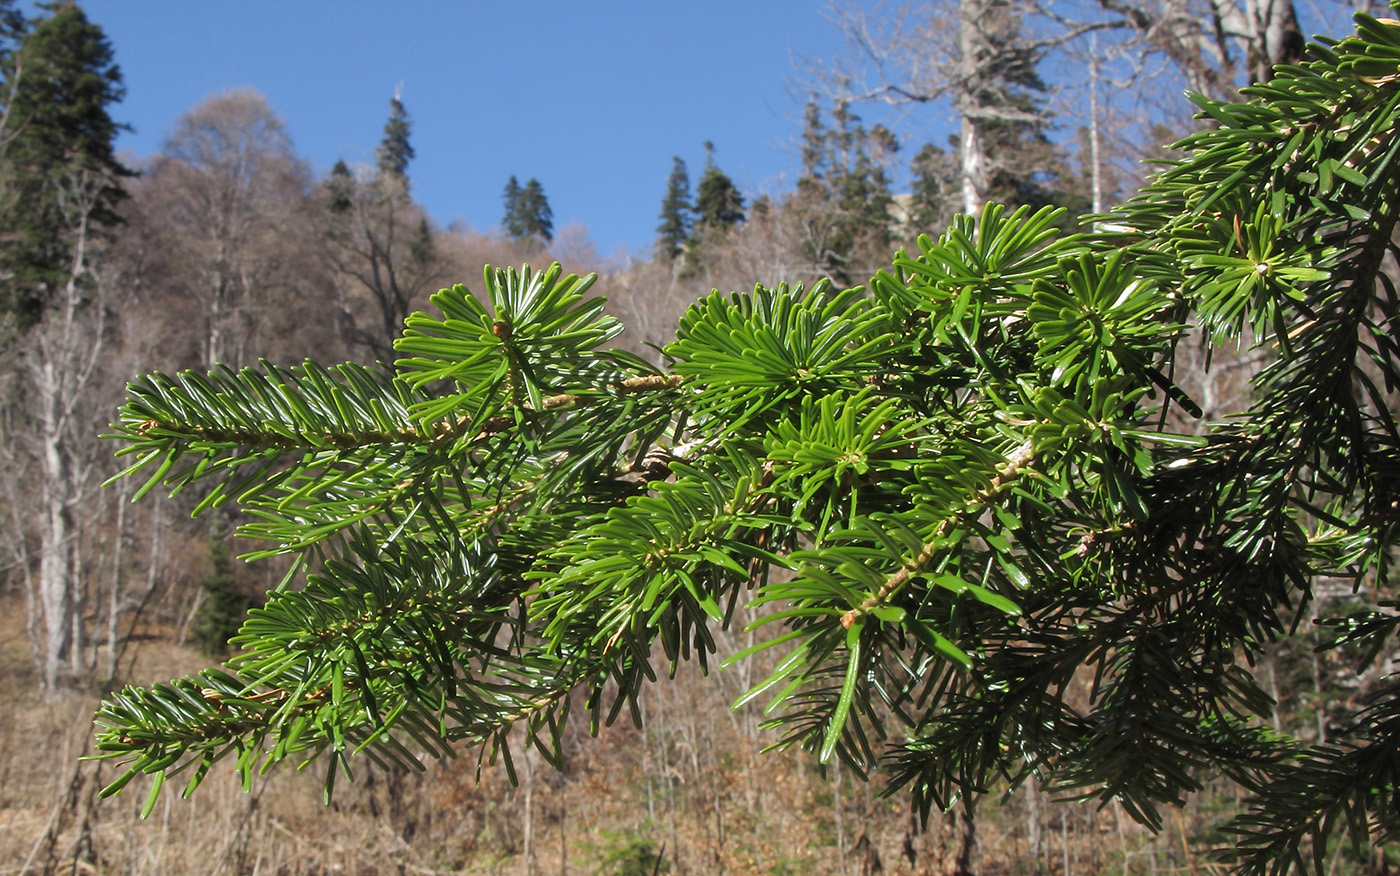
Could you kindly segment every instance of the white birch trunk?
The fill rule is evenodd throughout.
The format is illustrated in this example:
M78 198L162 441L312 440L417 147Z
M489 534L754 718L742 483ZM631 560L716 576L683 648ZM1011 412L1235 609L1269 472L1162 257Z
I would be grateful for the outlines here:
M75 672L82 668L83 620L79 613L79 591L75 571L80 568L80 546L73 512L84 491L89 472L77 460L78 445L88 436L76 437L72 422L79 402L92 377L102 348L103 308L100 302L85 306L80 280L90 273L87 260L88 220L106 181L78 169L59 183L74 221L72 264L56 309L31 331L26 359L34 394L36 429L34 453L40 468L42 508L38 509L39 547L38 606L43 616L41 686L51 697L59 692L61 666L67 659Z
M990 187L990 173L981 110L982 63L988 49L979 20L985 11L980 0L960 0L958 7L959 60L955 86L954 105L961 116L959 148L962 203L962 212L969 216L979 216L987 200Z
M54 361L43 361L36 370L36 395L41 406L39 435L41 471L44 483L39 545L40 557L37 587L43 622L42 687L50 696L58 690L60 667L76 643L72 641L73 602L69 576L70 514L66 499L68 472L62 449L62 425L59 410L61 406Z

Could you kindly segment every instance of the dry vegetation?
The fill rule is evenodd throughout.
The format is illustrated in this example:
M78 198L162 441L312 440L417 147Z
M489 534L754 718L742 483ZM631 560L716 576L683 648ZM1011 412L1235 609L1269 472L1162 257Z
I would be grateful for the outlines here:
M776 874L980 874L1214 873L1197 850L1221 814L1206 807L1171 813L1165 833L1152 838L1113 807L1062 805L1020 790L1001 805L979 809L971 847L962 810L935 816L921 830L904 794L881 798L877 781L864 783L839 766L823 773L804 752L759 752L773 738L757 729L757 710L731 711L726 705L746 684L738 669L704 678L689 669L644 694L645 733L623 720L593 740L580 721L569 732L567 765L562 774L516 750L519 783L512 787L501 764L479 766L475 752L463 751L459 760L429 764L422 775L387 774L361 767L354 784L341 783L329 808L320 804L320 765L261 776L245 794L231 769L216 770L191 799L165 793L148 819L140 821L141 789L103 800L96 793L114 774L112 765L79 761L91 746L91 718L99 691L51 701L39 694L17 599L7 595L0 616L0 695L10 707L0 712L0 874L278 874L282 876L401 874ZM205 657L173 641L181 607L157 597L155 619L135 632L123 678L140 684L170 678L204 664Z

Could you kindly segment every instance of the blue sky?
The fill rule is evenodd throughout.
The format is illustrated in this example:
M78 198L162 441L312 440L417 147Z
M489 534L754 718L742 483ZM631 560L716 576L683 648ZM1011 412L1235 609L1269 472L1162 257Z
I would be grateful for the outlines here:
M501 191L510 175L539 178L551 203L557 227L585 223L602 253L649 251L673 154L686 159L695 183L703 166L703 141L715 142L718 163L748 195L790 187L796 169L802 98L791 93L805 60L834 57L842 51L841 37L817 0L599 0L595 2L513 2L266 0L215 3L184 0L84 0L83 7L111 39L128 91L113 115L134 127L117 146L140 157L155 153L179 116L210 95L244 86L263 93L319 175L339 159L370 162L397 87L412 117L416 159L409 169L416 197L443 226L457 218L480 230L494 229L501 217Z

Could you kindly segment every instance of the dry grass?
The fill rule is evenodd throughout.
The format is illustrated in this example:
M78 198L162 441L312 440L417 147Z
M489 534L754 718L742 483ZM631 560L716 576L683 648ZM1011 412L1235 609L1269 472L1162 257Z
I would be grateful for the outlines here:
M0 876L84 873L141 876L294 876L481 873L515 876L653 871L675 874L777 874L781 876L954 873L965 832L957 816L938 817L922 832L911 817L904 795L881 800L877 788L835 771L823 775L803 754L757 754L765 742L752 717L727 710L739 682L688 674L646 692L647 733L619 725L590 740L580 727L567 739L567 770L562 774L517 753L523 785L511 788L499 768L487 768L477 783L475 752L412 776L376 774L361 767L355 785L339 785L331 807L320 806L320 770L282 770L259 779L245 795L231 770L215 770L188 801L169 788L147 821L138 818L145 791L137 782L116 799L99 799L96 791L117 774L115 765L79 761L89 749L96 692L51 702L39 697L17 604L0 606L0 745ZM1019 796L1003 807L985 809L978 819L977 873L1064 873L1063 838L1069 842L1069 873L1173 871L1175 866L1207 872L1181 857L1175 836L1150 842L1122 819L1084 807L1067 808L1063 834L1056 807L1044 806L1040 861L1027 845L1025 802ZM143 683L183 674L204 663L198 654L155 636L137 644L130 681ZM526 805L532 833L526 855Z

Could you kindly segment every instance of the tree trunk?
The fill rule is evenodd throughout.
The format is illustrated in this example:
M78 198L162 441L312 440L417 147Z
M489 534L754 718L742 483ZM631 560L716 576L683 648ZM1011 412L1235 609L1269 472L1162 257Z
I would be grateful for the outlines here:
M1092 34L1090 38L1089 69L1089 153L1091 184L1091 213L1098 214L1103 213L1103 196L1098 96L1099 68L1099 57L1096 37Z
M1035 873L1043 872L1042 859L1042 840L1040 794L1040 789L1035 779L1031 778L1025 782L1026 807L1027 855Z
M990 172L986 147L983 83L986 59L990 48L983 30L982 20L988 13L987 4L980 0L960 0L958 8L959 57L953 104L961 117L959 146L962 201L962 212L969 216L979 215L988 198L990 187Z
M40 531L40 560L37 587L44 625L42 687L50 696L58 691L60 667L75 644L72 640L73 601L69 577L69 544L71 521L66 499L68 472L61 446L62 442L59 389L56 385L55 364L47 360L37 368L36 395L41 406L40 423L40 463L44 482L43 497L44 505Z
M1296 64L1304 55L1306 42L1298 22L1293 0L1245 0L1245 14L1248 20L1248 32L1251 36L1249 51L1250 76L1255 82L1264 83L1271 80L1273 67L1280 64Z
M108 614L106 628L106 665L108 682L115 678L117 671L119 628L123 586L123 556L130 540L129 523L125 514L131 488L129 479L123 479L118 486L116 530L113 539L112 573L109 595Z
M970 216L980 215L987 198L988 178L984 146L981 121L964 115L961 121L960 150L962 186L962 212Z
M535 781L535 754L526 738L522 760L524 767L524 787L522 836L523 854L523 876L533 876L534 841L533 796Z
M69 276L54 310L27 335L26 363L32 382L36 427L34 454L40 467L42 506L39 512L39 548L38 603L44 617L41 686L51 697L59 691L60 665L69 658L75 671L81 668L82 628L76 577L81 548L73 510L84 488L88 472L77 456L79 444L71 424L78 404L93 375L102 347L104 306L99 302L86 302L78 281L91 273L87 261L88 219L106 180L78 170L62 182L74 219L73 258Z

